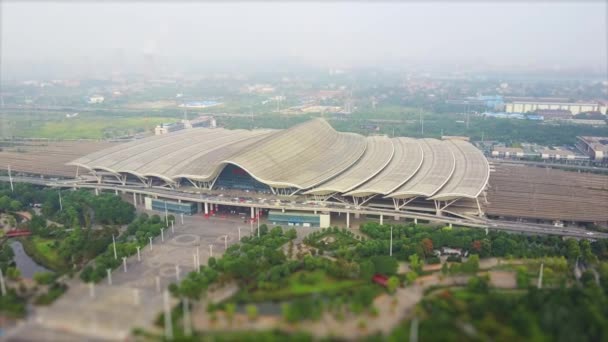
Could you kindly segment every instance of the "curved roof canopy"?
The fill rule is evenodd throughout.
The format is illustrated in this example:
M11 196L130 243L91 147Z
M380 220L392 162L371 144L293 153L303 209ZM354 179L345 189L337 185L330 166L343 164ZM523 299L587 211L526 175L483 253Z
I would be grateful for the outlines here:
M419 141L423 151L424 157L422 166L415 176L388 196L392 198L401 198L403 199L420 196L431 197L443 187L453 174L455 167L455 160L454 155L447 142L434 139L422 139Z
M186 129L164 135L150 137L119 145L84 156L70 163L94 171L101 171L119 176L131 174L143 180L149 177L155 177L171 183L186 179L213 183L225 166L231 164L240 167L257 180L274 188L288 188L307 190L306 194L327 195L336 193L356 197L379 195L394 198L424 197L439 200L448 200L461 197L477 197L487 184L490 168L483 154L470 143L463 141L441 141L433 139L389 138L385 136L364 137L358 134L337 132L323 119L315 119L284 130L234 130L198 128Z
M387 195L406 182L415 174L417 173L422 164L423 158L423 151L418 141L414 139L401 137L399 138L392 138L393 145L395 149L394 156L388 165L375 177L360 187L346 194L350 196L361 197L377 194Z
M321 195L335 193L345 193L364 183L376 175L386 167L393 157L395 149L391 140L385 136L373 136L367 138L367 148L362 158L357 163L347 170L331 180L305 193L308 194L317 194Z
M485 157L482 152L469 143L461 140L450 140L445 142L447 142L455 155L456 166L453 174L444 187L430 199L447 201L462 197L471 198L477 198L487 184L489 177L489 165Z

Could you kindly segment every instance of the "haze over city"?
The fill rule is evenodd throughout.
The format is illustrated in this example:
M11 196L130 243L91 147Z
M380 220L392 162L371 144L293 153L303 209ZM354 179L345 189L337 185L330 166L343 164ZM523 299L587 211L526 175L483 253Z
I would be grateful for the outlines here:
M2 70L4 78L31 77L38 73L51 75L113 71L136 72L144 61L152 61L163 70L235 70L241 68L271 69L277 66L350 67L378 66L409 69L419 67L470 70L582 70L600 74L606 71L607 49L606 16L608 5L604 2L494 2L490 3L470 2L403 2L369 3L267 2L203 3L181 2L171 3L157 2L111 3L25 2L2 1Z
M293 1L24 1L0 1L0 341L68 341L365 342L534 341L587 342L608 341L608 3L604 1Z

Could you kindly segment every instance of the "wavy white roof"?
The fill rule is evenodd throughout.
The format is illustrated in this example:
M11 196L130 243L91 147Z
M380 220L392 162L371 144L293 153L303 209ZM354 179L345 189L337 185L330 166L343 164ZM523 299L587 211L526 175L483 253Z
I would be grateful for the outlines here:
M417 173L422 164L423 158L423 152L418 140L410 138L392 138L395 153L390 163L375 177L368 182L345 195L351 196L360 197L376 194L387 195L406 182Z
M305 193L308 194L317 194L321 195L335 193L345 193L364 183L379 173L386 167L393 157L395 149L392 140L385 136L373 136L367 138L367 148L362 158L353 166L333 179Z
M83 157L69 163L95 171L101 170L118 174L131 174L141 178L157 177L171 183L184 178L199 181L214 181L227 164L237 165L260 182L276 188L292 188L306 190L306 194L326 195L335 193L358 197L378 195L394 198L405 198L421 196L439 200L447 200L459 197L477 197L487 184L490 168L483 154L466 141L441 141L433 139L390 138L383 136L364 137L357 134L336 132L325 120L315 119L285 130L232 130L199 128L187 129L159 136L155 136L115 146Z
M423 151L424 157L422 166L415 176L402 186L388 196L392 198L402 198L402 199L420 196L430 197L440 190L447 182L453 174L456 165L454 155L447 141L442 141L434 139L422 139L419 141Z

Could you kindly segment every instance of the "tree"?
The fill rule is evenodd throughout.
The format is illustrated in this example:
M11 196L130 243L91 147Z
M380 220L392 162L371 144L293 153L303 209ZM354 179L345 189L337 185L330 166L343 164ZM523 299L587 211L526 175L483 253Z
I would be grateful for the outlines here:
M413 284L417 278L418 276L419 275L415 272L411 272L411 271L406 273L406 279L408 283L409 284Z
M16 280L20 278L21 277L21 273L19 269L14 267L9 267L7 270L7 277L12 280Z
M12 211L19 211L22 207L22 203L16 200L12 200L10 203L9 208Z
M520 288L527 288L529 285L530 280L529 277L528 272L525 266L518 266L516 270L516 279L517 287Z
M425 257L429 257L429 256L433 255L433 242L432 240L428 238L424 238L421 242L421 247L423 248L423 252Z
M236 304L232 303L227 303L225 307L225 310L226 316L229 322L232 323L236 310Z
M371 279L372 277L376 272L376 270L373 262L369 260L364 260L359 264L359 268L360 276L363 279Z
M6 211L10 209L10 204L11 200L7 195L0 197L0 210L2 211Z
M441 273L445 275L447 275L449 271L448 269L448 265L447 262L444 262L442 265L441 269Z
M479 270L479 256L475 254L468 256L466 263L465 261L461 266L461 268L462 272L474 274L475 273Z
M421 273L422 271L422 265L417 254L413 254L409 256L410 268L417 273Z
M50 272L36 272L33 277L35 281L39 284L44 285L48 285L52 283L55 279L56 278L55 274L54 274Z
M475 276L470 278L467 284L467 287L470 291L480 293L487 293L489 290L490 285L489 284L489 280L490 280L488 275L483 275L485 276Z
M479 240L474 240L471 244L471 249L477 253L481 253L482 249L482 242Z
M570 262L575 262L575 260L581 256L581 253L580 248L578 242L574 239L568 239L566 242L566 255Z
M589 263L593 263L597 261L597 258L593 253L590 242L587 240L582 240L580 243L580 248L582 257L585 262Z
M257 306L253 305L254 304L250 304L246 306L246 310L247 314L249 320L253 321L257 319L258 313L258 311Z
M399 279L395 276L391 276L388 280L387 284L387 288L389 292L389 293L393 294L396 290L399 285Z
M374 265L375 272L388 275L392 275L395 274L398 268L398 264L396 259L392 257L384 255L375 256L370 259Z

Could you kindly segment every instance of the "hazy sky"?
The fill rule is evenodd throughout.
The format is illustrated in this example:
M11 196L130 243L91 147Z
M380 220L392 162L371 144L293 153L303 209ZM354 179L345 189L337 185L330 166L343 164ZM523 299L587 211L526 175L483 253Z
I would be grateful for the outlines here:
M424 3L415 1L380 3L317 2L257 3L243 2L195 4L191 2L117 3L25 2L2 2L2 45L3 71L22 70L26 64L62 69L73 65L118 64L139 63L147 52L170 65L211 64L224 62L271 63L282 60L321 66L347 66L420 63L546 66L605 68L607 57L607 4L602 1L581 3L571 2L489 2Z

